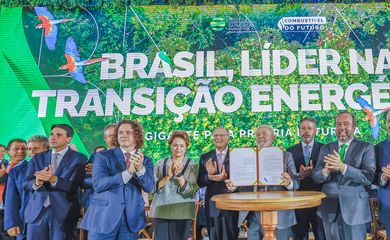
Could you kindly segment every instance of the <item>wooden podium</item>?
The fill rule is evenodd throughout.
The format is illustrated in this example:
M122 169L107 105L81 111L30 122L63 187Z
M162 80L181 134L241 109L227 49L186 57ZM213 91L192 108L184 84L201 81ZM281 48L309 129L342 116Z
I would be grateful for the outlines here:
M276 240L275 231L277 223L277 210L283 210L309 208L321 205L321 199L327 196L323 193L314 191L273 191L271 192L253 192L231 193L217 195L213 196L211 200L216 202L216 207L225 210L237 210L260 211L260 217L264 232L263 240Z

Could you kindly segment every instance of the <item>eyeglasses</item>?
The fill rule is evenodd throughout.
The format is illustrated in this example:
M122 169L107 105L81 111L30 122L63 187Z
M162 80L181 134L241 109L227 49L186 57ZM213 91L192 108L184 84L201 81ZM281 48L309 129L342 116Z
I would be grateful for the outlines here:
M214 139L215 138L219 137L220 138L227 136L229 135L227 134L213 134Z

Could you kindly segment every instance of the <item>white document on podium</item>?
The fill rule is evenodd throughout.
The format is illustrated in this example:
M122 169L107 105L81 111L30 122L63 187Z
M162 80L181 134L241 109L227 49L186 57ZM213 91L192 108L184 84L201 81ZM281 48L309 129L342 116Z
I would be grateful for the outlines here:
M257 173L257 152L256 148L234 148L230 150L230 156L229 163L230 167L229 172L230 178L235 186L247 186L256 185Z

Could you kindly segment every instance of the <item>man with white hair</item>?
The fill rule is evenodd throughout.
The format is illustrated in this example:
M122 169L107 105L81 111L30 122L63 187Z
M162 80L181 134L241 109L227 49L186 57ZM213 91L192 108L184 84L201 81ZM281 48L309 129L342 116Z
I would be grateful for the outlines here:
M281 179L284 185L278 186L263 186L257 187L259 191L290 191L297 190L299 186L299 183L295 166L294 161L290 152L283 151L284 168L286 172L281 173ZM295 214L294 210L282 210L277 212L278 217L278 221L276 229L276 238L279 240L288 240L290 235L291 227L296 224ZM239 225L247 218L249 223L248 236L248 240L258 240L262 239L263 232L262 227L260 224L260 215L258 211L255 212L241 211L239 217ZM267 125L261 125L256 130L256 144L258 148L274 146L273 145L275 138L273 128ZM233 182L229 178L226 182L228 189L232 191L236 190ZM256 187L240 187L238 190L248 192L254 190Z

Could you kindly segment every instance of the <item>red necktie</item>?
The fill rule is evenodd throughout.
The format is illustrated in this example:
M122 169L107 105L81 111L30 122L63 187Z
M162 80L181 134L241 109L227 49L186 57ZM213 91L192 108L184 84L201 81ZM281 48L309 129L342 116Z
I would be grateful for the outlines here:
M132 154L131 153L125 152L126 161L126 165L128 169L129 168L131 161L130 160L132 156Z
M10 164L6 171L7 175L18 163L19 162L14 162L10 163Z

